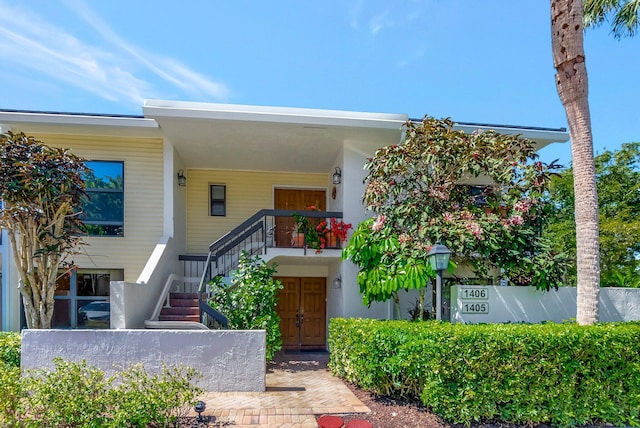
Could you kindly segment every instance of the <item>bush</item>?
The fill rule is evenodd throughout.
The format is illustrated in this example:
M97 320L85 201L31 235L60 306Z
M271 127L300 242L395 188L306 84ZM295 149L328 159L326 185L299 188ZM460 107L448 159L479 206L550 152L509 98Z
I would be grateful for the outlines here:
M266 264L258 257L252 258L243 252L240 257L238 269L232 274L230 287L223 284L220 277L216 277L210 282L212 297L209 303L213 308L227 316L229 323L229 328L250 330L255 329L266 330L266 359L271 361L277 350L281 349L282 345L281 334L279 329L280 319L276 311L277 297L278 290L282 288L280 281L274 280L273 276L276 271L274 264Z
M21 339L19 333L7 332L0 332L0 366L5 365L12 367L20 367L20 355Z
M142 365L134 365L120 374L119 385L109 391L109 400L115 404L109 426L115 427L132 426L147 426L152 423L161 426L175 422L178 417L186 416L196 397L202 393L201 389L192 386L191 382L199 376L195 370L190 368L175 368L164 367L161 373L151 375L145 371Z
M0 365L0 426L7 427L17 425L18 415L18 408L20 400L20 368L18 367L4 366Z
M88 366L85 362L77 363L54 359L55 370L51 371L44 369L29 372L24 378L21 386L25 396L23 402L23 420L27 426L44 426L51 427L66 426L75 427L104 426L107 418L108 403L107 398L107 390L112 380L105 377L103 371L97 368Z
M6 367L0 370L0 426L52 427L130 427L165 426L176 421L178 417L186 415L189 407L202 390L191 383L197 376L195 370L188 368L164 368L160 374L149 375L140 364L124 369L112 377L105 377L104 372L83 362L78 363L54 359L54 370L43 369L30 371L20 379L20 368Z
M546 423L561 426L603 423L638 426L640 419L640 323L600 324L593 326L562 324L517 325L513 324L469 325L434 322L412 323L401 321L356 320L332 319L329 326L330 366L332 372L364 388L380 393L418 398L438 415L455 423L463 423L499 421L520 424Z

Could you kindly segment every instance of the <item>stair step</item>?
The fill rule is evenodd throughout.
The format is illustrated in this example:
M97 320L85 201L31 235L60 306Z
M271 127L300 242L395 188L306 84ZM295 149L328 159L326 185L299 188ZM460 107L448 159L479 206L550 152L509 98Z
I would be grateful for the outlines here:
M182 299L198 299L198 293L177 292L171 292L170 295L171 298Z
M199 315L199 308L190 306L176 306L174 307L162 307L160 314L163 315Z
M173 298L171 297L169 303L171 307L199 307L199 303L197 298L195 299L179 299Z
M159 317L160 322L161 321L187 321L198 322L200 321L199 316L200 315L165 315L161 314Z

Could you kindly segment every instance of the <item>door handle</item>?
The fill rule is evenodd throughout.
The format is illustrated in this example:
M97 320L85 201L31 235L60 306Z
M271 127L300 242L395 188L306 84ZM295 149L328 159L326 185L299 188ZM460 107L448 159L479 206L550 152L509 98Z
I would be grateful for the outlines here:
M296 310L296 328L299 328L300 326L300 316L298 312Z
M303 324L304 322L304 314L301 314L300 319L300 323Z

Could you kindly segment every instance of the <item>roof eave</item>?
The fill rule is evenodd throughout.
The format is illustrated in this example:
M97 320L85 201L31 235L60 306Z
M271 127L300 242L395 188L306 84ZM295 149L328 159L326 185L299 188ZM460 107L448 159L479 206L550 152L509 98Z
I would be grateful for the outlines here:
M401 129L409 117L404 114L376 113L313 109L240 105L154 100L146 100L143 107L144 117L159 118L181 118L211 120L219 120L297 124L305 126L330 127L353 127L358 128Z

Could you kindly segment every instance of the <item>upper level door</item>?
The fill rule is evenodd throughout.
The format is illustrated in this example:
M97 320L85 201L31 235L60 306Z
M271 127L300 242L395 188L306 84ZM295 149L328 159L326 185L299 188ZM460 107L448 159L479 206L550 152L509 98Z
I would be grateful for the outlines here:
M296 189L275 189L274 194L274 209L293 210L305 210L310 206L314 206L321 211L326 211L326 190ZM288 247L292 246L291 240L292 240L291 234L294 227L294 219L285 217L277 217L275 230L276 246L281 247Z

